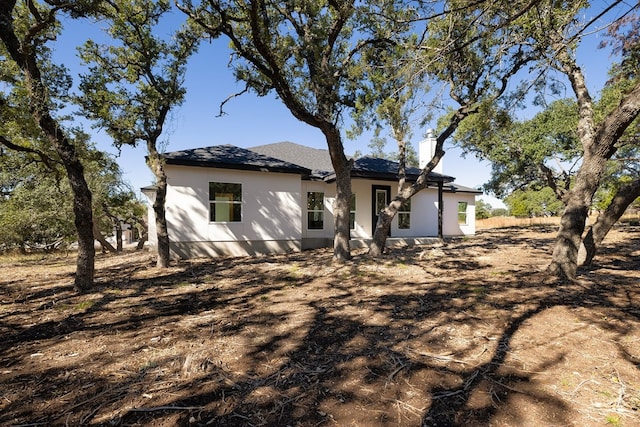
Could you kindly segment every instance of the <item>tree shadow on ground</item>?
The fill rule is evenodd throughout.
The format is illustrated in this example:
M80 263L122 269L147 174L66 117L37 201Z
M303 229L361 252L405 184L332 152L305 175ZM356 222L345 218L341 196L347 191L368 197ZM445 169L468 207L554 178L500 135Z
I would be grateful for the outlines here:
M504 268L479 259L500 247L464 241L445 249L447 261L419 258L424 248L405 249L402 262L384 267L363 257L343 266L326 266L327 251L284 256L183 263L165 274L147 274L148 262L123 268L115 264L100 271L100 287L91 295L79 297L58 291L58 311L48 303L51 292L37 291L20 301L37 307L45 316L30 324L5 313L0 358L2 365L16 370L1 382L15 391L1 409L0 423L44 423L52 425L304 425L409 425L442 426L486 425L509 412L514 426L525 415L513 410L518 401L545 408L539 421L567 425L573 421L567 403L552 391L536 385L537 373L560 366L571 349L562 348L522 369L514 359L517 334L554 308L581 308L574 314L581 322L618 335L620 344L639 320L637 282L624 272L637 267L635 259L620 258L621 264L593 269L581 283L560 286L529 270L518 270L512 275L503 275ZM85 354L64 354L59 342L81 339L89 346L107 343L112 346ZM519 240L511 235L512 244L542 250L548 238ZM117 357L135 354L140 359L134 359L118 364ZM39 366L37 361L59 353L57 359ZM628 352L624 357L638 369L638 361ZM392 275L415 266L418 273ZM547 342L559 341L562 336L550 333Z

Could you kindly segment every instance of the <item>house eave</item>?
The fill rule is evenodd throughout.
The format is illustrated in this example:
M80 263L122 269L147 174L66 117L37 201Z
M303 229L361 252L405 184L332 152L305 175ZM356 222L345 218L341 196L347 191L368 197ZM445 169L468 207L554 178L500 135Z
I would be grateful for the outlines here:
M399 178L398 178L397 174L389 173L373 172L351 171L351 179L355 178L375 180L384 181L397 182ZM447 183L453 182L456 178L444 175L434 175L430 174L427 180L427 184L437 184L438 182ZM322 180L328 183L335 182L336 178L335 173L331 173ZM411 174L406 177L406 182L415 182L419 176Z
M244 163L242 164L234 164L219 162L205 161L174 159L166 159L166 165L189 166L211 168L236 170L251 171L268 172L294 174L305 176L311 175L311 170L300 167L295 168L283 167L277 167Z

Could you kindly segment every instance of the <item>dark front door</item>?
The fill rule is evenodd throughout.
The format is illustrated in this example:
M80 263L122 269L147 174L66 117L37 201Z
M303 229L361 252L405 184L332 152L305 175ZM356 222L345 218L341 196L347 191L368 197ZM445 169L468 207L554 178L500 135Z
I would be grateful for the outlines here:
M391 186L372 185L372 235L373 235L378 220L379 212L385 208L390 202L391 196ZM389 234L390 236L390 229Z

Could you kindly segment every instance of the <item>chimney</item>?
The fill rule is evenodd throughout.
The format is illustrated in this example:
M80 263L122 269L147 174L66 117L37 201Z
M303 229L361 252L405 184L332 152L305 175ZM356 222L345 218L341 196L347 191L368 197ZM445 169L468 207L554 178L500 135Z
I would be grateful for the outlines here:
M419 143L419 166L422 170L426 165L434 156L437 142L433 129L428 129L427 131L426 138ZM443 174L443 169L442 160L434 167L433 172Z

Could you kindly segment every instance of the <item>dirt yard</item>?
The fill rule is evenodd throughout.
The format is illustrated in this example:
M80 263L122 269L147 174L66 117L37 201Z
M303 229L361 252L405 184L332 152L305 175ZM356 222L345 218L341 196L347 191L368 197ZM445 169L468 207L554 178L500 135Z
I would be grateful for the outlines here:
M354 260L344 265L330 264L331 252L324 250L273 257L203 260L176 263L168 270L157 270L149 252L97 257L95 292L77 296L72 289L74 256L44 256L0 259L0 425L31 426L483 426L640 426L640 227L615 228L594 266L580 272L580 283L557 285L540 274L550 259L553 228L541 228L483 230L474 238L450 240L436 246L393 249L388 257L373 261L356 251Z

